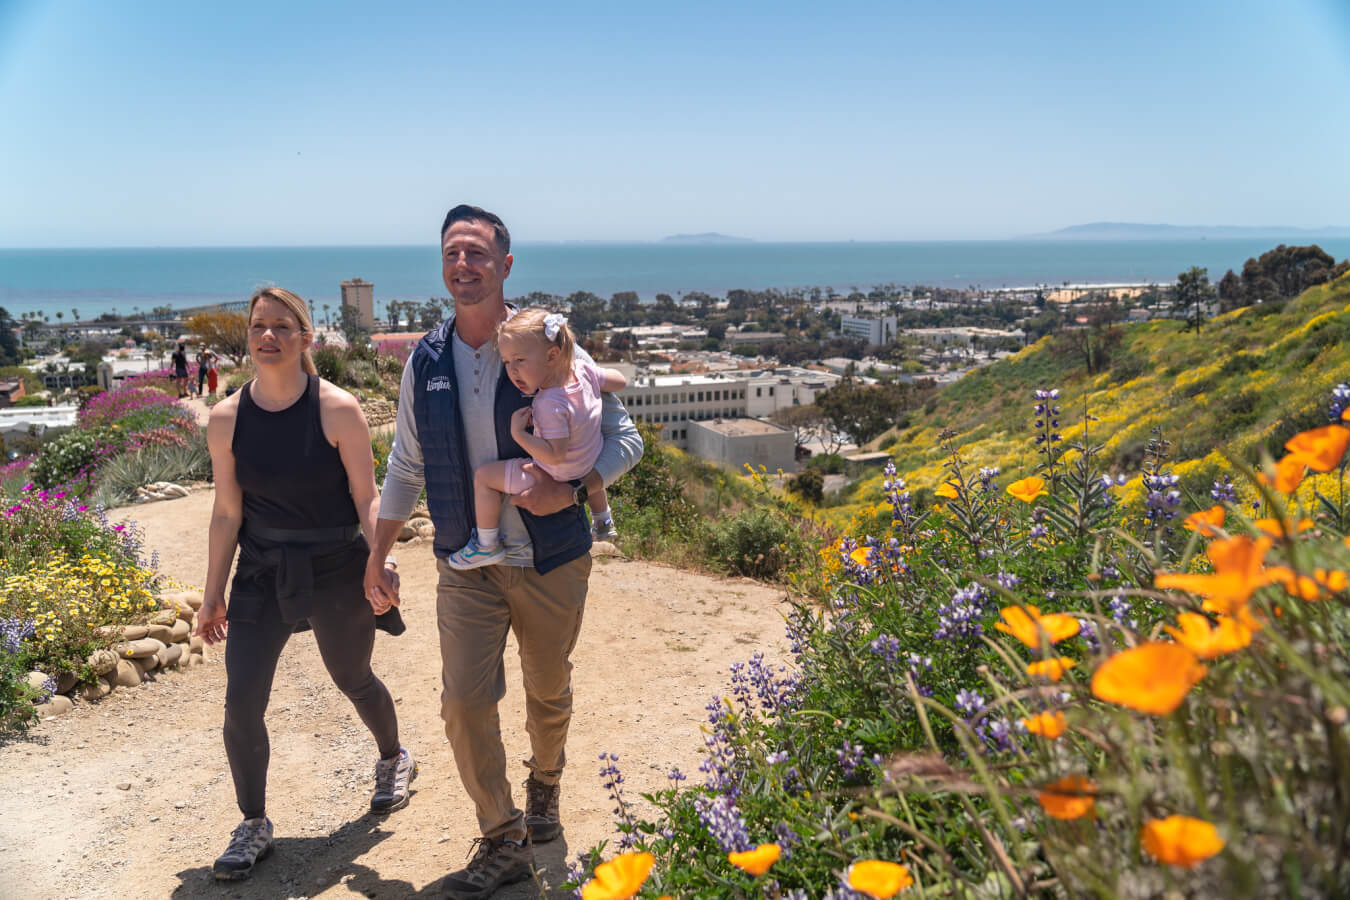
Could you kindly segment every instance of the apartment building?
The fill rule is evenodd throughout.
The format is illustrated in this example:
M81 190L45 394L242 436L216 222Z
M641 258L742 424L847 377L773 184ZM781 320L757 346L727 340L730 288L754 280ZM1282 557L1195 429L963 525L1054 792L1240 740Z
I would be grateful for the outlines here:
M794 367L734 371L704 374L650 375L635 377L619 395L634 420L661 425L663 439L682 449L693 449L689 442L689 423L748 417L769 417L778 409L812 403L817 394L833 385L839 378L828 373Z
M840 322L840 333L846 336L863 340L870 345L885 345L895 340L899 333L898 316L868 316L842 315Z

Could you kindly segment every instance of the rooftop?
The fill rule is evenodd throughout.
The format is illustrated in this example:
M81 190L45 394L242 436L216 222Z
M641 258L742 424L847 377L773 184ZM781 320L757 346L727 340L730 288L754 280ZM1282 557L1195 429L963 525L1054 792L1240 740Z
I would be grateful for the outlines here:
M724 435L733 436L766 435L771 434L786 433L785 430L769 423L754 419L744 418L723 418L719 419L690 422L692 426L707 428Z

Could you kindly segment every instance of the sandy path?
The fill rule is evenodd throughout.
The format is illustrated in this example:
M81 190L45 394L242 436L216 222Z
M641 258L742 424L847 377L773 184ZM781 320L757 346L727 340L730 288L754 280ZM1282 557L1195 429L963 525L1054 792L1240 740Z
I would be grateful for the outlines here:
M239 819L220 736L224 679L222 653L209 650L206 666L158 675L155 682L116 692L0 745L0 898L143 897L433 897L438 879L462 865L476 829L439 721L439 666L434 613L435 569L428 542L399 550L407 633L397 639L378 632L374 666L397 700L403 741L419 759L421 770L410 806L383 820L366 814L375 753L373 742L343 696L329 683L310 634L295 636L282 657L268 715L272 743L268 814L276 824L277 851L246 883L224 887L213 882L208 869ZM535 850L545 878L556 886L578 852L614 836L610 802L598 776L600 751L618 753L629 800L666 785L665 774L673 765L697 776L703 706L711 694L726 690L728 665L764 648L774 658L782 646L782 592L752 582L711 578L629 560L597 559L582 635L574 656L576 707L569 743L571 763L563 785L564 836ZM127 510L146 530L164 571L192 585L204 578L209 491ZM514 641L507 649L508 693L500 708L509 760L529 756ZM537 889L526 884L500 894L504 899L537 896ZM512 779L523 781L527 770L512 761Z

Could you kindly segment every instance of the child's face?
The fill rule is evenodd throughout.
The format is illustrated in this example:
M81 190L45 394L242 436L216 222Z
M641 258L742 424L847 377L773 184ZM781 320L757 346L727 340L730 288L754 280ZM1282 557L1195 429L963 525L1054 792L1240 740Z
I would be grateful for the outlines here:
M523 394L532 395L541 387L549 387L554 379L555 364L560 352L558 348L530 336L517 336L503 335L499 341L499 350L502 361L506 367L508 376Z

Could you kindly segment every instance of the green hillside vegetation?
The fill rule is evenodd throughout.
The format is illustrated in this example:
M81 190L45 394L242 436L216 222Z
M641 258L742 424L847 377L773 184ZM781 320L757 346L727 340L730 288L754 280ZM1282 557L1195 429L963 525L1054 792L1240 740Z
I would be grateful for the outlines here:
M1326 403L1333 386L1350 378L1350 276L1343 276L1286 302L1242 307L1205 322L1198 335L1176 319L1121 325L1108 365L1098 374L1088 375L1083 355L1064 336L1048 336L1012 357L964 377L910 415L906 427L883 434L870 446L888 451L919 505L927 505L943 474L944 453L938 437L945 428L954 431L964 459L975 467L1000 467L1004 481L1031 475L1038 465L1033 429L1032 392L1038 389L1059 388L1060 428L1067 446L1082 439L1086 411L1091 443L1103 446L1102 462L1111 472L1131 477L1122 498L1129 506L1142 501L1139 468L1155 428L1170 445L1169 467L1200 506L1217 474L1232 469L1224 462L1223 451L1254 465L1266 452L1278 458L1287 439L1300 431L1326 423ZM820 511L833 526L849 533L880 532L868 525L890 521L879 474L859 486L851 503Z

